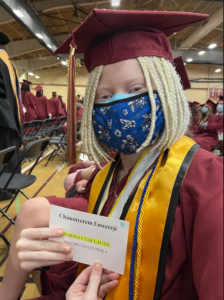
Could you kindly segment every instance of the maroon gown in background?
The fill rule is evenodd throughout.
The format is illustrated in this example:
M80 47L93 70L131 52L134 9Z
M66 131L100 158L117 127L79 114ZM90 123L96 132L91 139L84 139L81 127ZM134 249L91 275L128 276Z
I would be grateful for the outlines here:
M180 192L180 200L176 210L170 241L169 251L167 259L165 274L161 296L161 300L223 300L223 187L223 159L200 148L195 155L184 179ZM65 293L74 281L77 269L77 262L67 262L63 264L51 267L46 273L42 273L41 281L42 279L43 296L34 299L43 300L65 300ZM88 200L92 182L99 169L96 169L92 175L87 185L85 194L78 194L75 198L65 199L67 198L46 197L51 204L67 208L83 211L87 211ZM109 195L104 212L108 211L110 204L115 201L113 191ZM122 190L128 177L128 174L120 183L117 187L117 193ZM116 177L117 171L112 181L110 191L114 190L116 186ZM119 300L129 300L127 299L116 299Z
M40 97L35 96L37 97L35 97L36 101L37 117L38 120L43 120L47 119L50 112L49 111L49 107L47 98L43 95Z
M199 125L198 126L200 119L200 118L196 116L194 117L193 118L191 124L190 129L193 134L196 132Z
M21 94L22 102L26 109L25 117L25 121L28 122L35 120L36 120L37 113L36 106L36 101L35 97L31 92L27 91L21 91Z
M59 100L57 99L59 98L54 97L56 98L52 98L49 100L48 101L50 105L51 115L52 113L52 118L58 118L63 115L63 113L61 105Z
M214 115L209 118L206 130L200 132L202 132L201 134L197 133L194 138L197 143L204 149L208 151L210 151L215 147L217 146L219 142L218 135L219 132L223 132L223 115Z
M60 108L62 108L62 112L63 112L62 116L67 116L67 112L66 105L65 102L63 107Z

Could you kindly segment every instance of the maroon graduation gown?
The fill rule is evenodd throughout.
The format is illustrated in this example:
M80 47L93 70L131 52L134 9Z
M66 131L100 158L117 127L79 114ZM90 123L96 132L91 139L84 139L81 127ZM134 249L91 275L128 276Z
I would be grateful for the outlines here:
M170 241L169 251L167 261L161 296L161 300L223 300L223 181L223 159L200 148L195 155L184 179L180 192L180 200L176 210ZM51 267L46 273L42 273L42 284L44 296L35 299L42 300L64 300L66 292L74 280L77 266L76 262L67 262L60 265ZM87 210L87 203L93 179L98 170L95 170L91 177L87 186L85 194L79 194L74 198L66 199L54 197L46 197L51 204L82 211ZM106 206L113 202L114 193L109 193L109 197ZM123 188L125 184L125 179L123 179L117 188L117 192ZM111 185L111 190L115 189L116 181L115 175ZM127 299L116 299L119 300L129 300Z
M26 109L25 117L25 121L28 122L35 120L37 115L36 104L35 96L32 93L28 91L24 92L25 91L21 91L22 102Z
M214 115L209 118L207 126L205 131L203 132L205 133L195 135L195 141L204 149L208 151L209 151L213 150L211 149L217 146L219 142L218 135L219 132L223 132L223 115Z
M36 101L37 117L38 120L44 120L48 118L48 114L49 108L48 101L46 97L42 95L41 97L35 97Z
M61 105L59 100L57 99L59 98L50 98L52 99L48 100L50 104L51 114L52 114L52 118L58 118L63 115L63 113Z

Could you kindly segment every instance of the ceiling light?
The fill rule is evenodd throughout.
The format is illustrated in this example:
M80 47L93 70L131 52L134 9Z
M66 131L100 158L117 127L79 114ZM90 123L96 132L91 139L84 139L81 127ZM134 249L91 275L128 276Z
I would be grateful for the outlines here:
M218 45L214 43L212 45L211 43L208 47L209 49L213 49Z
M57 60L60 60L59 56L58 58L57 56Z
M187 59L187 62L192 62L193 60L194 59L191 58Z
M186 65L186 63L183 64Z
M28 75L33 76L35 75L31 72L29 72Z
M19 11L21 10L13 10L14 14L16 14L19 18L23 18L25 16Z
M112 0L111 5L115 7L120 5L120 0Z
M65 66L67 64L66 61L62 61L61 64Z
M218 73L222 71L221 69L216 69L215 72Z
M40 79L40 77L36 75L35 77L36 79Z
M205 53L205 51L201 51L197 54L202 55L206 54Z
M39 39L43 39L43 36L39 33L36 34L36 35Z
M52 49L52 46L49 44L46 46L51 49Z

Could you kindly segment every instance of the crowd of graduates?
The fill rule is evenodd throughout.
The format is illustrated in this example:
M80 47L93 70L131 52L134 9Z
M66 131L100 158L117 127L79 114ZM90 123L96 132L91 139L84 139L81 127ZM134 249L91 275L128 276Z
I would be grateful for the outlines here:
M55 92L52 93L52 98L48 100L44 94L43 87L40 85L36 86L34 90L37 92L35 97L30 90L30 86L32 83L24 79L21 89L22 109L23 107L22 114L22 122L29 122L35 120L44 120L50 118L58 118L62 116L67 116L66 106L61 95L57 96L57 93Z
M199 104L198 102L194 102L189 104L192 112L192 118L191 131L194 136L194 140L204 149L211 152L216 149L218 149L222 155L223 151L223 135L222 137L223 131L223 96L220 96L218 103L212 102L214 101L209 100L204 104Z

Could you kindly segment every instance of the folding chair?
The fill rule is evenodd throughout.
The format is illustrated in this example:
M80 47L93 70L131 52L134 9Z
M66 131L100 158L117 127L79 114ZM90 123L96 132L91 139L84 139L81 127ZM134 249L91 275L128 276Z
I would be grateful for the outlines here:
M67 150L66 152L67 146L67 133L64 134L59 136L52 137L49 142L50 147L54 150L53 151L49 157L47 163L44 165L47 166L49 162L49 161L53 161L53 160L56 156L56 155L60 156L67 164ZM63 154L63 155L60 153L61 151ZM56 147L53 147L54 146Z
M1 174L0 179L0 188L3 192L1 196L2 198L5 191L17 190L17 191L13 198L7 206L0 210L0 214L1 212L11 223L16 224L7 214L7 212L19 193L23 195L28 199L30 198L21 190L33 184L36 180L36 176L30 174L35 167L46 148L49 142L49 138L46 138L33 142L26 146L21 155L18 163L13 173L5 173ZM25 159L35 159L35 162L30 170L28 174L18 174L16 173Z
M10 162L15 153L16 149L16 147L10 147L6 149L0 151L0 176L4 171L6 167ZM10 247L10 244L6 237L4 236L2 232L0 232L0 236L6 245L7 247L7 251L6 253L0 261L0 267L1 267L3 263L4 263L8 256Z
M37 134L42 124L42 121L37 120L29 122L27 129L23 137L23 146L24 146L30 142L36 140L37 138Z
M24 136L27 130L29 122L23 122L25 123L21 124L21 128L22 136Z

